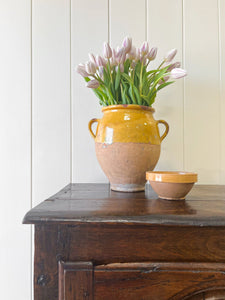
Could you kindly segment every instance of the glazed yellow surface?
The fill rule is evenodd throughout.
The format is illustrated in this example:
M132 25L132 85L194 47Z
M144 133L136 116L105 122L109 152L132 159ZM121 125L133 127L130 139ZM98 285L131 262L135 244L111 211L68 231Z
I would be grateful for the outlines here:
M156 145L160 145L163 138L167 135L168 131L168 125L165 121L161 120L157 121L153 118L154 109L149 107L145 107L137 105L114 105L102 108L103 116L101 119L94 119L89 122L89 129L96 142L110 144L118 142L127 143L146 143ZM166 131L161 138L159 134L158 123L163 123L166 127ZM98 122L97 128L96 135L91 131L91 126L93 122Z

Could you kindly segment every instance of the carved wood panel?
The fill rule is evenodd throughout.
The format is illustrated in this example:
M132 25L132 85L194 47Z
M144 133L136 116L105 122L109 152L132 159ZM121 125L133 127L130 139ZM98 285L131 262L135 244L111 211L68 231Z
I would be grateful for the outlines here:
M172 300L225 300L225 265L218 263L117 263L105 265L93 266L91 262L79 262L75 263L67 262L59 262L59 300L69 300L73 299L80 300L107 300L105 299L114 300Z
M188 300L224 300L225 298L225 289L220 289L222 290L214 290L206 292L199 293L195 295L188 298Z

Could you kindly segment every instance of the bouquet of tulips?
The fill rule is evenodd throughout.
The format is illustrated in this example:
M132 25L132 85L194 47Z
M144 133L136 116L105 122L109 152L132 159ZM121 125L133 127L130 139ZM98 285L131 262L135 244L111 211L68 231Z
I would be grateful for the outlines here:
M158 68L149 70L149 65L155 58L157 54L157 47L149 48L148 42L144 42L140 48L135 48L132 44L132 39L127 37L123 40L122 47L117 47L117 50L111 48L108 43L104 43L103 56L89 54L89 61L84 64L79 64L77 68L77 72L84 77L87 87L92 89L100 100L100 105L106 106L120 104L134 104L147 106L151 106L154 102L158 91L174 82L169 79L177 79L186 76L186 71L180 68L180 62L172 62L178 50L173 49L167 53Z

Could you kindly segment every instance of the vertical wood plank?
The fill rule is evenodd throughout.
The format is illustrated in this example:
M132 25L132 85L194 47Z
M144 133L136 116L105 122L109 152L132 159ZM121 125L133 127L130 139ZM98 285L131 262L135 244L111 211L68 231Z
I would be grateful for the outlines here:
M183 79L178 80L170 86L159 92L156 98L156 102L152 105L156 109L155 118L158 119L163 119L167 121L170 127L170 130L168 135L161 145L161 153L159 161L155 169L164 170L181 170L184 168L183 163ZM174 60L182 62L182 54L183 50L182 43L182 1L174 0L168 1L160 0L156 1L152 0L148 0L147 13L147 26L148 40L151 46L155 46L158 47L158 52L156 60L149 66L153 68L158 67L165 55L170 49L177 48L178 52Z
M110 41L115 49L118 45L121 47L122 42L125 36L130 36L133 40L133 44L137 47L141 46L141 43L145 41L146 37L146 19L145 0L135 0L131 1L127 0L119 1L121 0L111 0L110 3Z
M80 300L93 300L93 266L91 262L59 262L59 300L69 300L73 299Z
M70 1L52 0L33 0L33 185L34 205L45 199L70 181Z
M219 51L218 46L218 12L217 1L211 0L200 0L196 2L195 0L184 0L184 7L185 28L184 32L185 54L185 65L189 74L185 82L185 129L184 133L185 139L185 165L188 170L199 172L199 183L211 184L220 182L220 109L219 86L219 66L218 55Z
M0 34L1 38L0 57L0 137L1 144L0 149L0 162L1 170L0 175L1 197L0 240L0 262L1 268L0 281L1 299L31 300L31 240L30 227L21 225L24 214L31 208L31 201L30 199L31 191L31 93L30 85L31 79L31 4L30 0L8 0L6 1L0 1Z
M107 182L107 179L103 173L96 159L94 141L88 131L88 123L90 119L102 116L101 112L101 108L98 102L98 98L94 94L92 90L86 88L84 80L81 76L76 73L75 68L80 63L84 63L89 59L87 53L102 54L103 46L103 42L108 40L108 0L101 0L97 1L87 0L72 0L71 15L71 36L72 46L71 51L72 83L73 127L72 135L73 139L73 182Z
M221 184L225 184L225 130L224 132L225 124L225 17L224 19L225 11L225 1L221 0L219 0L219 23L220 29L219 27L220 47L220 91L221 119L220 129L221 149Z

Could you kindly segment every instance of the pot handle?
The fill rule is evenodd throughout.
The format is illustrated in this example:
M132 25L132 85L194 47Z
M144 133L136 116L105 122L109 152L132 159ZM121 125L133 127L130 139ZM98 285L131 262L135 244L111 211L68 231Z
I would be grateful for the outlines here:
M90 120L88 124L88 128L92 137L95 139L96 138L96 134L93 133L92 128L92 124L99 121L98 119L94 118Z
M160 138L161 143L163 140L167 135L169 130L169 126L167 122L163 120L157 120L157 125L160 123L165 125L166 128L164 133L163 134Z

